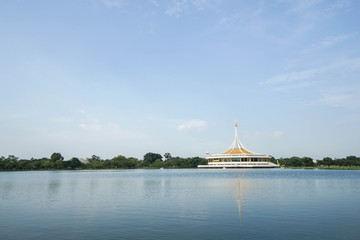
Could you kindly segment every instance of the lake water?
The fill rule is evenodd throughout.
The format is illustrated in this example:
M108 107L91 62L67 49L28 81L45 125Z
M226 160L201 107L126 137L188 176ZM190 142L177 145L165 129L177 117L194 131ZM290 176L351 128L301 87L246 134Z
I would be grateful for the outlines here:
M0 239L360 239L360 171L267 169L227 170L186 169L166 170L124 170L17 172L0 172Z

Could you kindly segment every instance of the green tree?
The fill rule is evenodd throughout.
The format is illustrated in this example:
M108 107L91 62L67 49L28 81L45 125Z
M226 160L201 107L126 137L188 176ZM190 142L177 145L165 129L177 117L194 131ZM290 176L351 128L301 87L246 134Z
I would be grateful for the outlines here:
M52 167L52 163L50 159L43 158L41 162L42 166L42 168L46 169L46 170Z
M104 168L104 163L100 157L95 155L92 155L92 157L87 159L89 163L88 164L89 168L96 169L100 169Z
M303 166L307 167L311 167L315 165L314 164L313 159L308 157L304 157L303 160Z
M111 167L114 168L124 168L126 169L135 168L138 162L136 158L127 158L124 156L120 155L116 157L115 156L112 160L111 158Z
M64 157L59 153L53 153L50 158L51 160L51 161L55 162L59 160L62 161L64 160Z
M82 165L80 160L78 158L74 157L70 160L69 161L69 165L71 169L75 169L80 167Z
M2 156L0 158L0 170L5 170L5 158L6 157Z
M111 159L111 168L123 168L124 162L126 161L126 157L121 155L120 155L118 156L117 156Z
M101 161L101 158L100 157L96 155L92 155L92 156L89 160L90 162L90 159L94 161Z
M146 153L143 158L143 160L151 164L155 162L155 161L159 159L162 160L162 156L161 155L157 153L153 153L149 152L150 153Z
M3 164L4 170L16 170L17 166L17 162L19 159L13 155L8 155L8 157L3 159Z
M167 153L164 154L165 160L166 161L170 160L172 158L171 154L167 152Z
M139 162L139 167L142 168L148 168L150 165L150 163L146 161L142 161L144 160L140 161Z
M7 160L12 162L16 162L20 159L19 158L14 156L15 155L8 155L8 156Z
M54 165L56 169L63 169L64 167L63 162L65 161L60 160L56 160L56 161Z
M19 160L17 163L16 170L28 170L29 168L29 161L27 160Z
M37 170L41 169L41 160L35 159L31 159L30 162L30 169L33 170Z
M323 159L320 164L323 165L324 165L328 166L333 165L334 162L333 161L330 157L327 157L323 158Z
M152 167L157 168L159 168L163 167L164 162L162 160L158 159L152 164Z

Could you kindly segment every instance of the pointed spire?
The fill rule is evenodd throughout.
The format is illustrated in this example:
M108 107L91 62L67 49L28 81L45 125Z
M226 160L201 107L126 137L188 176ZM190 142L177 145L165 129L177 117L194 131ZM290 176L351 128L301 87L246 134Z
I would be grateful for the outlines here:
M238 139L237 123L235 123L235 137L231 145L227 151L222 154L252 154L252 152L251 152L246 149L245 148L240 141L239 137Z

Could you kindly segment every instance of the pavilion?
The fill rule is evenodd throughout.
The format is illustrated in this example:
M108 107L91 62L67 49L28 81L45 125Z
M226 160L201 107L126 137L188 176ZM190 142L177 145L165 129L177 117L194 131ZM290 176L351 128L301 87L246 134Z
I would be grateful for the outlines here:
M223 153L219 154L213 154L211 155L207 153L205 158L209 161L207 165L198 165L198 168L275 168L280 166L270 162L271 156L263 154L255 153L248 150L243 146L238 137L237 124L235 124L235 137L231 145L228 150Z

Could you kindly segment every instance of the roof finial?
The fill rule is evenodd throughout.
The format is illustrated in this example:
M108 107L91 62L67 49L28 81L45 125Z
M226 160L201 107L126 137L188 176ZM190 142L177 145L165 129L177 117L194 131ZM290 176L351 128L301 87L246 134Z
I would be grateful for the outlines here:
M237 127L237 123L235 123L235 127Z

